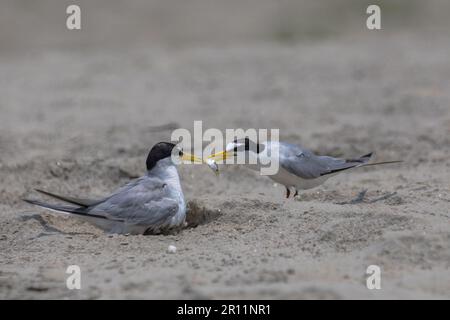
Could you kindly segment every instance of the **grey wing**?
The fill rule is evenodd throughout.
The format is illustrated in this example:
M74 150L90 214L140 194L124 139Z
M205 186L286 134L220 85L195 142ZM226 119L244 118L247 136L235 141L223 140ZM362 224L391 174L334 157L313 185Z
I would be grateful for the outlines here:
M347 162L347 160L325 156L318 156L308 150L296 145L280 143L280 150L279 154L280 160L280 166L289 172L304 179L314 179L327 174L333 173L337 171L353 167L357 164Z
M120 189L101 203L89 208L89 214L101 215L108 219L123 222L129 224L134 224L157 225L165 221L176 214L180 208L178 202L169 195L166 184L161 179L145 176L126 185Z

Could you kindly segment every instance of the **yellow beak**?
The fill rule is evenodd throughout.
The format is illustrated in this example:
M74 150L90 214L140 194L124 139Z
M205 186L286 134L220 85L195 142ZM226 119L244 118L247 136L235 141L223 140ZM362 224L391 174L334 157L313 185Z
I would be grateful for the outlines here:
M208 159L214 159L214 161L223 161L227 159L232 157L233 155L233 153L232 152L228 152L224 150L213 154L209 156L208 155Z
M198 157L194 155L187 153L183 152L183 154L181 158L183 161L187 161L193 163L204 163L203 159L201 159Z

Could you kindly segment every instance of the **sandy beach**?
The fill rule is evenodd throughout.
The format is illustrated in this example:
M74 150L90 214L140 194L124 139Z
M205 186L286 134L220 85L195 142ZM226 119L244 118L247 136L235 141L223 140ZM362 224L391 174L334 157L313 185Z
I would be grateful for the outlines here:
M202 44L179 47L138 44L115 49L98 46L89 51L55 45L24 50L20 44L0 56L0 299L7 299L305 299L450 299L450 44L448 35L437 33L432 36L413 32L391 33L359 34L291 42L265 41ZM238 166L222 167L218 177L205 165L180 165L179 170L186 199L189 203L188 227L176 234L140 236L110 235L74 218L49 212L26 204L20 199L30 197L48 200L32 190L37 187L61 194L85 197L101 197L145 172L145 158L153 143L170 140L171 131L177 128L192 129L194 120L202 120L204 128L280 128L280 140L303 145L322 155L353 157L374 151L376 161L403 160L401 164L356 169L334 177L318 188L301 192L297 199L285 199L283 187L253 171ZM67 290L65 269L70 265L81 266L82 290ZM366 288L366 270L369 265L381 266L381 291ZM177 246L176 254L166 252L169 245ZM363 199L351 202L365 191Z

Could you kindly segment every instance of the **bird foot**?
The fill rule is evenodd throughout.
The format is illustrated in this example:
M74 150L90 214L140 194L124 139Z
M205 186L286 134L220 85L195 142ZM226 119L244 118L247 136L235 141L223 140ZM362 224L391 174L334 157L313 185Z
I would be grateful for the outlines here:
M286 199L290 197L291 193L290 189L286 187ZM299 190L295 189L295 192L293 196L291 197L294 198L298 196L298 191Z

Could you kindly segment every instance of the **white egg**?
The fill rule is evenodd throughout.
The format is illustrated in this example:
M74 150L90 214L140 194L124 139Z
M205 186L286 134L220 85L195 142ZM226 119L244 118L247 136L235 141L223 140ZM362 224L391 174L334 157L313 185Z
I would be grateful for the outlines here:
M219 173L219 168L217 164L214 159L208 159L207 162L207 164L210 168L212 170L216 173Z
M172 254L177 252L177 250L176 246L170 245L169 245L167 249L167 252Z

